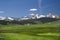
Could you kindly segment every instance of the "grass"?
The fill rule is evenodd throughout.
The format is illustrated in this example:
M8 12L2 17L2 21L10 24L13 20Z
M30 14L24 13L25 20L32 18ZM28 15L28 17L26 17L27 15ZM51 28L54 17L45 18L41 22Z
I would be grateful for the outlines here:
M4 25L0 27L0 40L1 40L1 38L4 40L60 40L60 21L54 21L56 22L51 22L43 24L29 25Z
M2 33L3 37L4 35L5 40L58 40L58 37L54 36L33 36L25 34L21 34L13 33Z

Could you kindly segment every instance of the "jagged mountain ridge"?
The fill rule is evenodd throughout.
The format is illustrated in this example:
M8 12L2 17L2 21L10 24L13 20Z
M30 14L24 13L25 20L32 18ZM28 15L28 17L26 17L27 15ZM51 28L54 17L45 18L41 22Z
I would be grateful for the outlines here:
M42 23L50 22L58 20L60 20L60 16L50 15L52 14L46 15L48 16L42 15L39 16L38 14L35 14L30 17L25 16L25 17L20 18L8 17L0 17L0 24L6 24L4 23L8 24L6 23L18 24L29 24L27 23L31 24Z

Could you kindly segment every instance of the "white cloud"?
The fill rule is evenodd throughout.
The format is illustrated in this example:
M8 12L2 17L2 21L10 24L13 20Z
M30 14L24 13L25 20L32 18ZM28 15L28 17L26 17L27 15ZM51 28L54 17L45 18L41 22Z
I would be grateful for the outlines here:
M30 11L37 11L37 9L33 8L33 9L28 10Z
M4 11L0 11L0 13L4 13Z

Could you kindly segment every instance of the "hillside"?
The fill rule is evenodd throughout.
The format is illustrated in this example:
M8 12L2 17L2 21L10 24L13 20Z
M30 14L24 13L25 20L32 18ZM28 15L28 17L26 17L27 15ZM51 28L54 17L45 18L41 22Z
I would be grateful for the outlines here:
M0 39L9 40L60 40L60 20L52 22L50 22L42 24L38 24L30 25L16 25L18 24L14 25L4 25L0 27Z
M13 20L7 18L4 20L0 20L0 24L3 25L14 24L18 24L22 25L27 24L35 24L39 23L37 24L41 23L39 24L43 23L52 22L58 20L60 20L60 19L53 18L49 17L40 17L42 18L38 18L32 19L33 18L28 19L24 18L26 19L22 20L18 18L17 20L17 17L15 21L15 19Z

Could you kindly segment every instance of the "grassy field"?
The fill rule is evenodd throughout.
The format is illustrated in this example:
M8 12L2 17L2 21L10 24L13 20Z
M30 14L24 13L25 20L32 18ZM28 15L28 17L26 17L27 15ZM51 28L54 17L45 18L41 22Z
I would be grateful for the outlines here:
M31 25L24 24L26 25L16 25L18 24L14 25L4 25L0 26L0 40L60 40L60 21L54 21L56 22L51 22L43 24L39 24Z

